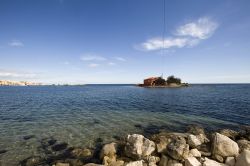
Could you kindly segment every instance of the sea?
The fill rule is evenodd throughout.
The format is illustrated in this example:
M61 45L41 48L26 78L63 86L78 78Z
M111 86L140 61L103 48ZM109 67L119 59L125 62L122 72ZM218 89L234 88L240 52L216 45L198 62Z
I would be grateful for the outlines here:
M107 143L132 133L144 134L146 136L165 130L170 131L184 131L188 125L197 124L202 126L208 131L226 128L237 129L244 125L250 125L250 84L193 84L188 87L176 88L144 88L133 85L92 85L70 86L4 86L0 87L0 166L15 166L21 161L31 156L40 156L42 152L38 149L41 145L41 140L48 138L52 138L60 142L66 142L69 146L80 147L94 147L97 140Z

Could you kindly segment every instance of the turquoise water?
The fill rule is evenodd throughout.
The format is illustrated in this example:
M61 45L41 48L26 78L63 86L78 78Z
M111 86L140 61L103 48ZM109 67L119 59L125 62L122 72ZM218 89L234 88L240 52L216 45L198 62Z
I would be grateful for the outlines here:
M62 142L66 142L71 146L86 146L91 147L95 146L95 140L101 139L105 142L109 142L119 136L123 136L129 133L136 133L151 134L156 132L160 129L175 130L182 130L189 124L200 124L209 129L228 128L236 128L242 125L249 125L250 121L250 84L233 84L224 85L195 85L185 88L161 89L163 88L142 88L131 85L97 85L75 86L51 86L29 87L0 87L0 150L6 150L6 152L0 154L0 165L17 165L18 162L32 155L43 155L39 150L40 143L42 139L50 137Z

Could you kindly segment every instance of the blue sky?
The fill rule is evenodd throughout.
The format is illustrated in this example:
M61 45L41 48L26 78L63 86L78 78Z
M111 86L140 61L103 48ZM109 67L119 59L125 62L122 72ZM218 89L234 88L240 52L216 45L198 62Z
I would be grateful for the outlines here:
M0 0L0 80L23 80L46 83L140 83L145 78L151 76L160 76L163 72L164 76L175 75L190 83L250 83L250 0L186 0L166 0L166 15L165 40L163 45L162 38L163 28L163 0L23 0Z

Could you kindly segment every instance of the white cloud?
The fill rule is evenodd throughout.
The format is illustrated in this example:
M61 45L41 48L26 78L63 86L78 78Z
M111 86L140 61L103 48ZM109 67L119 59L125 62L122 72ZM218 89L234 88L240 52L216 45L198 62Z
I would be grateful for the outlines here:
M25 45L20 41L18 40L11 40L13 41L9 42L9 46L17 47L21 47Z
M121 57L115 57L116 60L121 61L125 61L127 60Z
M96 63L92 63L88 65L89 67L94 68L99 66L100 65Z
M38 74L26 72L17 71L13 71L0 69L0 78L3 79L10 79L14 78L27 79L35 78L37 75Z
M115 63L111 62L109 62L108 65L112 66L117 65Z
M177 28L177 30L176 35L181 36L190 36L196 38L202 39L206 39L210 37L214 32L217 29L218 25L217 23L213 21L210 18L204 17L197 20L198 21L191 22Z
M164 39L164 43L162 38L153 38L149 39L145 42L142 43L138 46L136 46L137 49L142 50L149 51L158 50L164 48L164 49L175 48L191 47L197 45L203 40L209 38L214 32L217 29L218 25L217 23L206 17L202 17L204 18L201 18L196 21L188 23L177 28L176 32L173 37L168 37Z
M104 57L92 54L88 54L81 57L82 62L83 61L104 61L107 59L105 58Z

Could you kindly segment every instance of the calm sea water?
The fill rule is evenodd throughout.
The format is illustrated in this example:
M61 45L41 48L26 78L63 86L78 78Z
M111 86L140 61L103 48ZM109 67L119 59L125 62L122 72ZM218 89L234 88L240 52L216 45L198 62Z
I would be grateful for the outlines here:
M227 128L236 128L242 125L250 125L250 84L244 84L227 85L195 85L185 88L162 89L160 88L142 88L131 85L97 85L75 86L51 86L29 87L0 87L0 150L7 150L7 152L0 154L0 165L16 165L19 161L32 155L40 155L38 149L40 140L44 138L52 137L60 141L66 142L72 146L94 146L95 140L101 138L105 142L109 142L118 136L122 136L131 133L142 133L147 134L156 132L160 129L175 130L182 130L189 124L200 124L209 129ZM31 136L31 139L25 140L24 136Z

